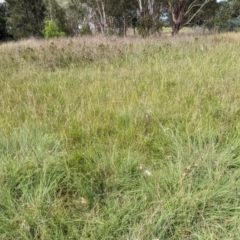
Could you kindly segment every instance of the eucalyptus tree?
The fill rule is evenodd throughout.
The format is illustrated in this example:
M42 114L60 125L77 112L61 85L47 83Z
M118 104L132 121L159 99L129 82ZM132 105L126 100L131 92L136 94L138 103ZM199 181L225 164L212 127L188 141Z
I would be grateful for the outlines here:
M109 28L118 31L119 35L124 35L128 26L131 22L132 17L134 16L136 11L136 7L135 0L69 0L68 5L67 12L68 20L70 20L71 24L75 29L75 33L77 30L77 25L84 23L92 23L96 26L97 30L103 34L107 33Z
M64 8L55 0L43 0L46 9L45 14L45 18L46 20L50 20L62 31L66 33L68 33L68 29L66 19L66 12Z
M211 2L215 1L217 0L166 0L165 3L167 5L169 13L169 16L171 20L172 26L172 35L174 35L178 34L181 28L190 24L196 17L201 11L203 11L206 6Z
M134 26L134 19L136 19L137 15L137 5L135 1L127 0L108 0L107 5L106 11L108 16L108 24L110 28L116 29L119 35L121 36L125 36L127 31L127 28L131 26L133 24Z
M240 27L240 1L238 0L230 0L226 1L222 1L218 3L220 7L219 8L216 18L216 25L219 29L220 30L232 30L239 29Z
M232 7L232 11L230 24L230 28L231 30L238 29L240 28L240 2L235 0L233 3Z
M107 0L69 0L68 5L68 17L71 23L71 25L76 29L73 31L76 31L79 25L85 22L87 23L91 22L92 23L104 34L107 26L107 22L106 5ZM74 20L73 16L76 17Z
M8 15L7 20L7 24L13 35L14 39L24 38L32 36L42 37L43 35L42 31L43 29L43 24L45 16L45 5L43 1L44 0L5 0L5 2L6 10Z
M232 13L232 17L235 18L239 17L240 15L240 1L238 0L228 0L229 3L231 7Z
M161 21L166 17L170 20L172 27L172 34L174 35L178 34L181 28L185 26L190 26L194 23L201 22L209 23L214 13L216 0L68 0L67 17L69 26L75 30L72 32L77 32L79 24L86 23L93 23L99 31L103 34L107 33L109 29L117 30L120 35L125 35L127 29L132 23L134 28L138 21L138 28L143 30L148 33L151 31L159 31L162 25ZM212 6L209 9L208 6Z
M79 33L79 25L86 21L86 17L88 16L87 10L87 5L82 2L83 1L75 0L69 0L65 6L66 20L67 20L66 23L68 27L69 32L74 35Z
M4 3L0 3L0 41L6 40L9 36L7 29L6 23L7 21L7 14L6 10L5 5Z
M137 10L138 14L138 27L139 33L143 36L149 35L151 33L159 32L162 27L163 23L162 22L162 17L166 9L164 3L166 3L162 0L136 0L138 6Z
M106 32L107 28L107 14L106 10L107 6L107 0L81 0L86 6L87 9L86 14L87 12L86 18L90 21L94 23L101 32L103 34Z

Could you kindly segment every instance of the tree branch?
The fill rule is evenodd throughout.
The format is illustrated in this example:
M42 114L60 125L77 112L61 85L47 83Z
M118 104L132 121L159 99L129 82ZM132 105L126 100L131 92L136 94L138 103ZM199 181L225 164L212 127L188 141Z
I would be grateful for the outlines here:
M211 1L213 0L208 0L204 2L201 6L193 15L184 25L183 23L183 26L188 25L194 18L201 10L205 5Z
M197 2L197 0L196 0L192 2L189 6L185 14L183 15L185 16L190 12L193 7L197 6L201 6L201 4L196 4Z

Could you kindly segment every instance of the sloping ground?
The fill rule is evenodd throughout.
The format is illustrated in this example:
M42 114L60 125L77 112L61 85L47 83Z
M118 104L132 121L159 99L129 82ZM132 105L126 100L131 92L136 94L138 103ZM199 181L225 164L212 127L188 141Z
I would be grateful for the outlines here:
M239 61L240 47L239 34L227 34L221 35L160 39L149 39L83 38L43 41L31 40L0 45L0 185L0 239L147 239L240 239L239 199L240 189L240 128Z

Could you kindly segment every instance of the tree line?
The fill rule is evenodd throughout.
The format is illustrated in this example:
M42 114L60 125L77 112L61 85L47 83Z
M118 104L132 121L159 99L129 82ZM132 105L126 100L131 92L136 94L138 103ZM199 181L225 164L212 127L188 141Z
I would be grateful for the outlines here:
M5 0L0 6L0 40L17 39L32 37L43 37L48 38L56 36L71 36L81 34L90 34L94 31L109 35L114 34L122 36L127 35L127 29L132 28L134 32L144 36L155 33L161 34L161 29L165 26L171 27L172 31L172 35L177 35L181 29L185 26L191 27L198 26L209 29L226 30L232 30L240 27L240 4L239 0L227 0L223 1L211 0Z

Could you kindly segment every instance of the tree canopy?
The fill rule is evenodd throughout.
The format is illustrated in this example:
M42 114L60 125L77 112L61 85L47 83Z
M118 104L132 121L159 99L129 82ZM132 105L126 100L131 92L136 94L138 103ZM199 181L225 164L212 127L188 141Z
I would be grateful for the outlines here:
M0 4L0 41L6 40L9 36L6 25L7 19L5 4L1 3Z
M240 4L239 0L218 1L216 0L5 0L5 2L0 4L0 39L4 39L11 35L16 39L30 37L30 36L39 37L43 37L46 30L46 21L50 21L61 32L65 35L73 35L83 33L83 26L85 26L85 33L91 32L92 30L97 31L103 34L112 34L125 35L129 27L137 28L139 34L145 36L155 32L158 34L163 26L168 26L172 28L172 34L176 36L184 26L200 26L213 29L224 30L231 30L240 27Z
M39 36L39 37L43 36L42 34L43 22L45 15L45 6L43 0L5 0L7 15L8 15L7 20L7 24L10 28L14 37L14 38L18 39L19 38L23 38L33 36Z

